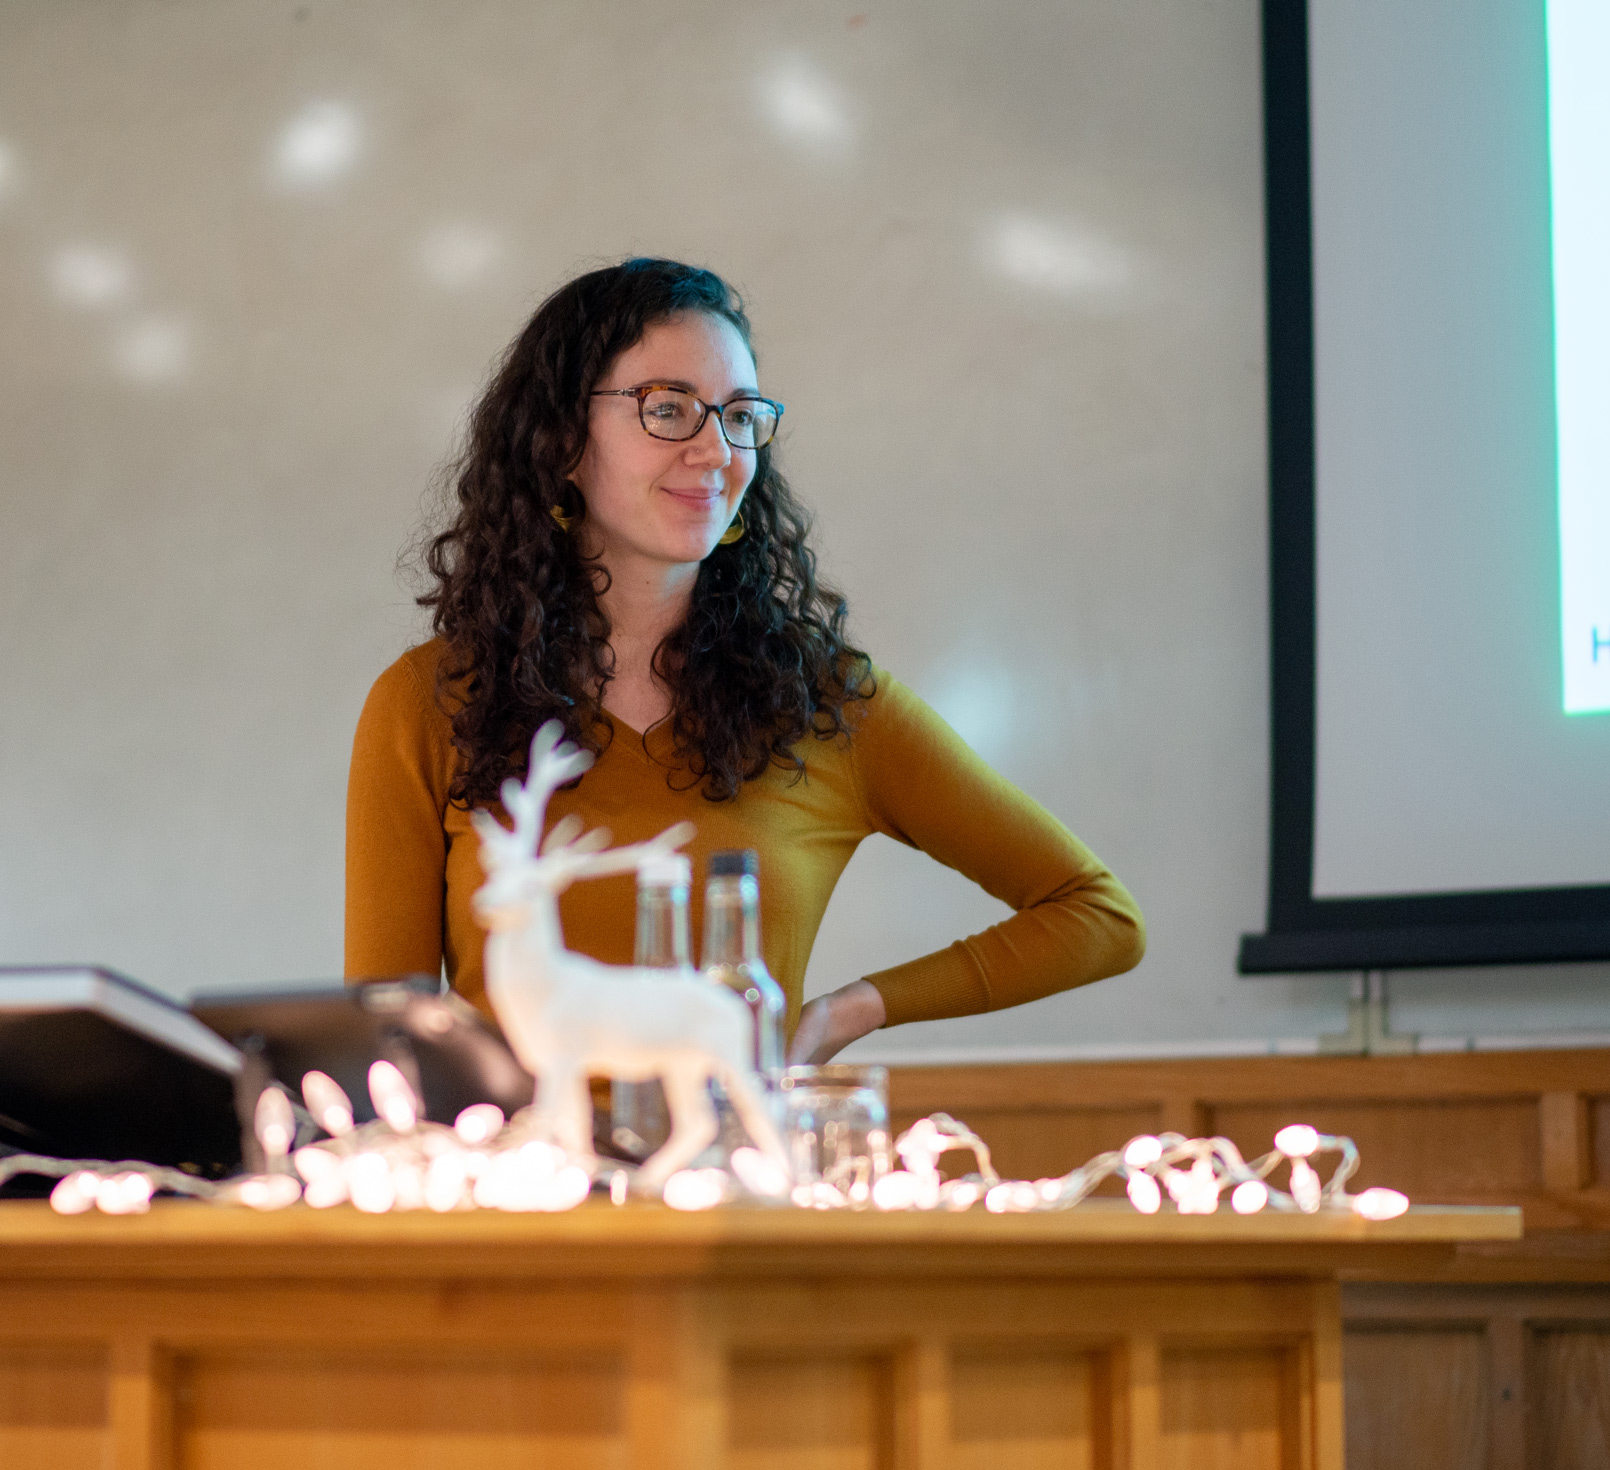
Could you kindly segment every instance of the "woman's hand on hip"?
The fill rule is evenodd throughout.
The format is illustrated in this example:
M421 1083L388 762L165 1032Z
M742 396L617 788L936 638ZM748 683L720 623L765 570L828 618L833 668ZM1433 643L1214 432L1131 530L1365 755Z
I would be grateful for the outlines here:
M886 1013L881 993L869 982L861 978L804 1005L798 1025L787 1049L788 1065L818 1065L828 1061L847 1045L884 1025Z

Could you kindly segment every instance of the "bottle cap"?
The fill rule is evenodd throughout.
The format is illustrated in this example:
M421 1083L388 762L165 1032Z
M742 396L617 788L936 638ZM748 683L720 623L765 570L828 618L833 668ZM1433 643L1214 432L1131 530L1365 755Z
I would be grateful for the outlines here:
M709 860L708 873L709 878L750 876L758 878L759 866L758 853L752 849L730 849L714 851Z
M687 887L691 885L692 867L690 859L685 855L674 853L653 855L639 863L637 870L637 883L639 887L676 886Z

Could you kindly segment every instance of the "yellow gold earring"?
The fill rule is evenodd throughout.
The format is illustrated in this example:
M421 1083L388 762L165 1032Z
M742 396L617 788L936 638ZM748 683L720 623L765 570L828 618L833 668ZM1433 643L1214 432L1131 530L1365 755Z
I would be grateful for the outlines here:
M740 510L735 517L734 521L718 540L718 545L731 545L742 539L746 530L746 526Z
M569 532L577 517L564 514L557 505L550 508L550 514L562 532Z

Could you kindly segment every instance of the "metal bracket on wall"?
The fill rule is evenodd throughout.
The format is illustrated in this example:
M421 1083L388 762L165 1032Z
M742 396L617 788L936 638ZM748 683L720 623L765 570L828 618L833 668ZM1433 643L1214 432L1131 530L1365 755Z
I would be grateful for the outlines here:
M1402 1055L1415 1053L1419 1035L1411 1033L1392 1033L1389 1028L1385 972L1378 970L1363 971L1353 978L1348 1006L1348 1026L1343 1033L1322 1034L1318 1038L1319 1053L1326 1055Z

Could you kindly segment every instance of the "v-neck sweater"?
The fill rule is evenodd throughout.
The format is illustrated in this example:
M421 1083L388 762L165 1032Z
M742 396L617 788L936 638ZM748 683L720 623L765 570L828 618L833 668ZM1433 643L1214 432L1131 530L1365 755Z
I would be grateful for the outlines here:
M918 849L974 881L1016 911L1003 921L930 954L865 976L883 995L888 1025L971 1014L1013 1006L1125 971L1138 963L1144 948L1144 924L1135 901L1106 867L1056 818L988 766L928 705L887 673L875 669L876 693L847 707L853 732L825 742L809 735L796 747L805 771L773 766L724 803L707 801L677 761L665 726L640 734L615 719L597 763L572 787L555 793L546 812L547 827L568 815L610 830L617 845L646 839L681 819L695 823L696 835L683 849L693 860L692 931L697 944L707 859L717 849L754 848L759 854L764 960L787 995L789 1033L797 1022L810 952L833 890L859 843L876 832ZM373 685L356 728L347 799L345 970L353 980L444 970L453 988L490 1017L482 963L485 937L470 908L484 876L468 811L447 797L459 761L435 686L444 645L435 638L403 655ZM636 890L630 875L578 882L561 896L560 913L567 946L611 964L632 962Z

